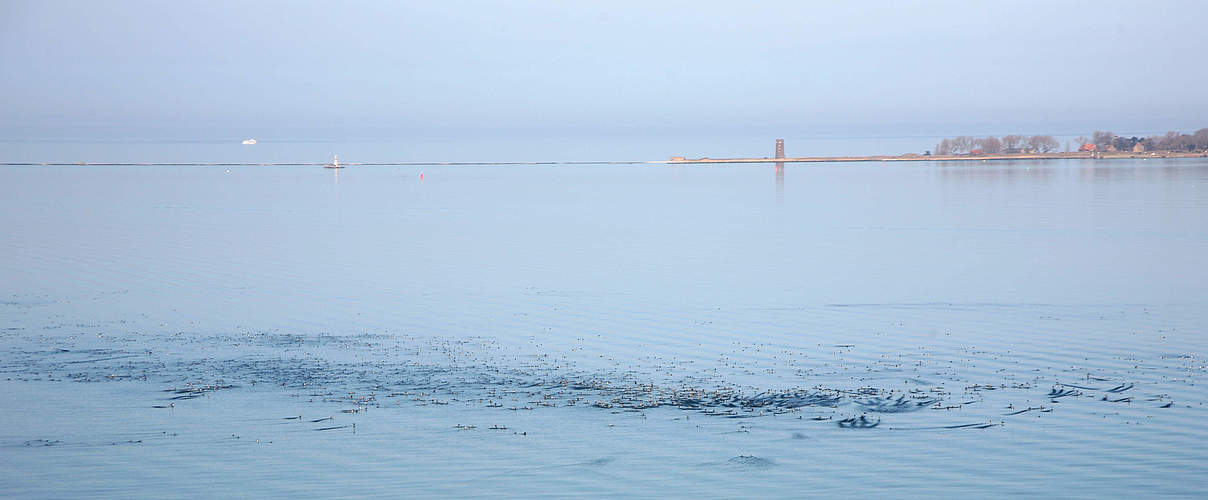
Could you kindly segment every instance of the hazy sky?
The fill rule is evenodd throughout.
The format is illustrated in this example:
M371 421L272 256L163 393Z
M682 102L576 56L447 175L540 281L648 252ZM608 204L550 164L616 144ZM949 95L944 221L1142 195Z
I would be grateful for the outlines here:
M348 2L78 2L5 0L0 7L0 126L9 131L69 125L166 129L329 128L480 134L525 132L678 134L762 130L809 134L1004 133L1008 132L1069 133L1108 128L1119 131L1194 130L1208 124L1208 1L801 2L516 1Z

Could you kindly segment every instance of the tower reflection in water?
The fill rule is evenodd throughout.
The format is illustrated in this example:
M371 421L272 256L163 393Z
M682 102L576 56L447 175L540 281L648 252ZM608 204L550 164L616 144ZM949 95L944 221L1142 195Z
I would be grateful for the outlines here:
M775 165L776 191L776 198L778 205L783 204L784 188L784 162L777 162Z
M784 169L784 162L778 162L775 164L776 182L776 192L778 206L783 203ZM784 139L776 139L775 144L775 159L781 159L785 158Z

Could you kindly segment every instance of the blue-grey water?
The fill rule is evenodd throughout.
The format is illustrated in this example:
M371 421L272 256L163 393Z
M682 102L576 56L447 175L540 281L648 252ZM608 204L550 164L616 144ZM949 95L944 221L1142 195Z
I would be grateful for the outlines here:
M1208 365L1208 159L1094 161L684 166L570 166L261 167L0 167L0 488L10 497L384 496L619 495L686 497L923 496L1195 497L1208 488L1208 393L1203 386ZM212 160L191 149L179 161Z

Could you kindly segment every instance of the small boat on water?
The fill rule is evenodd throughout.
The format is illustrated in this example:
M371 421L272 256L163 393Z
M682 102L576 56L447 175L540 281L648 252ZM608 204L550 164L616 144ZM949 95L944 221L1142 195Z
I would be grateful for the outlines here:
M333 163L327 164L324 165L324 168L336 168L334 169L344 168L344 166L339 163L338 154L334 155Z
M257 140L253 138L249 138L242 141L242 144L247 145L254 145L258 143L258 141Z

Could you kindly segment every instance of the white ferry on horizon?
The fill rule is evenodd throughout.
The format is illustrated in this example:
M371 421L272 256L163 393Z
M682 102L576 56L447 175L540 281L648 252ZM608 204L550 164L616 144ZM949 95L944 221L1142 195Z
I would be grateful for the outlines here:
M242 144L247 145L254 145L258 143L258 141L257 140L253 138L249 138L242 141Z

